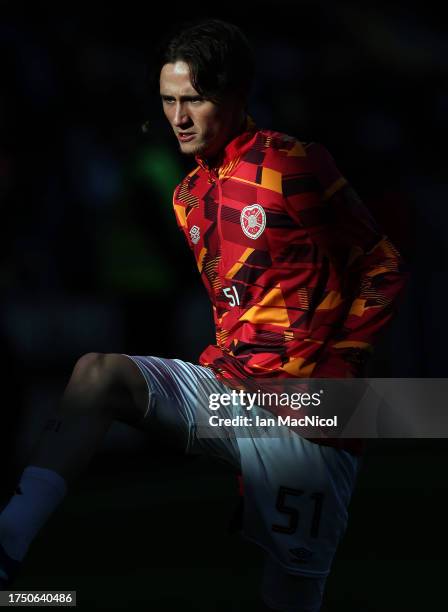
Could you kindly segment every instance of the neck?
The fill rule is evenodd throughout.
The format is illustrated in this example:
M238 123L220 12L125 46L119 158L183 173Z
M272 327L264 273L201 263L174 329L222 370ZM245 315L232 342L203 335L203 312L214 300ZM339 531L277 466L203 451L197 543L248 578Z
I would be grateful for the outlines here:
M245 131L247 123L247 114L244 110L240 115L239 120L235 121L234 127L229 138L229 142L235 138L238 135L244 131Z
M239 117L234 123L232 130L229 132L229 136L226 142L220 151L210 156L210 155L201 156L208 166L212 168L218 166L221 158L223 156L224 150L229 143L240 134L245 131L247 123L247 114L244 110Z

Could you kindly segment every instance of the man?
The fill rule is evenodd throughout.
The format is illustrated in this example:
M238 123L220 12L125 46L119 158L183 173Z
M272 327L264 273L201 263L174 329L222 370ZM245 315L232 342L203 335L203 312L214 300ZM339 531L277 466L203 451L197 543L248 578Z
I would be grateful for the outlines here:
M193 252L213 307L217 343L204 349L198 366L175 359L139 356L87 354L77 362L56 417L50 422L19 484L19 489L0 516L0 579L9 584L35 535L60 502L69 483L84 469L114 418L148 430L158 429L186 451L223 460L244 477L244 534L262 548L266 556L262 590L263 610L315 612L320 608L326 576L347 521L347 509L359 465L359 446L356 440L328 439L310 441L285 427L281 436L263 435L268 428L247 427L242 435L234 426L223 425L218 436L200 435L200 421L209 415L204 380L222 393L237 381L306 378L349 378L359 376L378 333L392 316L405 280L400 255L381 233L322 145L306 143L276 132L257 128L245 110L253 71L252 53L239 28L218 20L208 20L183 28L164 48L160 66L160 93L164 111L183 153L196 158L197 165L175 190L173 201L177 222ZM219 414L233 417L240 406L230 406ZM267 413L262 407L256 406L259 416Z

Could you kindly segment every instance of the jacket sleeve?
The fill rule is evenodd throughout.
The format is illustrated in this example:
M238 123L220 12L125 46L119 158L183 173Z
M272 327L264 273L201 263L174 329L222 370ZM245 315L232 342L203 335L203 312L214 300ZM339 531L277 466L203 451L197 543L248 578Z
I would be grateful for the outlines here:
M381 230L366 207L345 178L339 172L332 157L325 147L314 142L306 147L306 159L300 170L302 178L308 177L308 189L287 194L288 207L300 225L305 227L312 241L317 245L322 257L328 257L343 280L342 285L343 297L348 301L344 319L336 328L323 348L312 374L313 377L348 377L362 375L364 366L380 334L395 313L407 280L407 273L402 257L388 238Z

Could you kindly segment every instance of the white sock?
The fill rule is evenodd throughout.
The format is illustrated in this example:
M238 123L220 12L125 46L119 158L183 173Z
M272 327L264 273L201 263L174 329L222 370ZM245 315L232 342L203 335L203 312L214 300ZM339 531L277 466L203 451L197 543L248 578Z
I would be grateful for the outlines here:
M33 466L28 466L23 473L15 494L11 499L0 515L0 541L8 555L15 560L22 561L32 541L62 500L66 493L67 487L64 478L54 471L44 468Z

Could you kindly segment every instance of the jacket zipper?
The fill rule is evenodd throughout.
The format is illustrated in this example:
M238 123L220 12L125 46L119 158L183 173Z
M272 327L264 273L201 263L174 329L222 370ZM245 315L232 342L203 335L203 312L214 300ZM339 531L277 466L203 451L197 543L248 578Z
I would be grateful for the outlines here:
M205 168L208 175L208 182L212 184L216 184L218 191L218 197L217 218L216 220L219 242L221 249L221 255L219 263L217 272L219 277L222 278L223 254L222 250L223 246L223 240L221 222L222 196L222 186L220 181L218 172L215 169ZM216 291L216 295L218 295L220 291Z
M218 189L218 195L219 193L218 199L217 222L218 234L220 242L221 248L221 254L222 252L223 240L221 224L221 220L222 198L222 186L218 176L216 176L216 181ZM222 261L222 256L221 259Z

